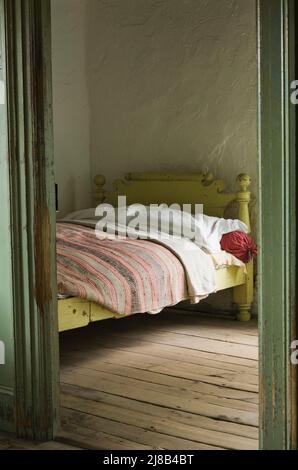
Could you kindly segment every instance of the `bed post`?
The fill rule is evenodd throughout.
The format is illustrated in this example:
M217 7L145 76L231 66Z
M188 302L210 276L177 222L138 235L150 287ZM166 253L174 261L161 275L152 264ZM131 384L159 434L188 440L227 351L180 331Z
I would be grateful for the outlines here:
M104 188L106 181L105 177L102 175L96 175L94 178L95 189L94 192L94 202L98 205L104 202L106 194L106 192Z
M240 321L249 321L251 318L251 306L253 299L253 261L250 261L247 265L247 276L246 283L233 289L233 300L237 305L239 310L236 318ZM251 183L251 178L245 174L240 174L237 178L237 182L239 186L239 190L236 194L236 200L239 205L239 209L238 218L246 224L248 228L249 234L251 230L250 222L249 209L250 195L252 194L248 190Z

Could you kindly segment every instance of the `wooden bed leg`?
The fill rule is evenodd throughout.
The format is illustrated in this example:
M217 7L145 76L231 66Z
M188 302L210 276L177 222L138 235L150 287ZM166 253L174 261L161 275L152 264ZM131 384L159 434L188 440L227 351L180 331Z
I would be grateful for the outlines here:
M251 321L251 304L239 304L239 310L237 314L237 320L241 322Z
M233 299L235 303L236 303L238 307L237 320L245 322L251 320L251 307L253 299L254 290L253 283L253 261L247 264L247 278L246 283L237 287L234 287L233 292Z

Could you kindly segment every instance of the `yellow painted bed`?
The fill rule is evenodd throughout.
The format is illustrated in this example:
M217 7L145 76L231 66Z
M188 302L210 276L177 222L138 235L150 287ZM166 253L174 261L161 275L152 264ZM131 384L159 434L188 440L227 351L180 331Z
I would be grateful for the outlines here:
M128 204L138 203L146 205L165 203L169 205L174 203L183 204L204 204L204 214L212 216L223 217L228 207L233 202L238 203L238 211L237 218L245 222L250 232L250 220L249 211L250 193L248 189L251 181L248 175L242 174L238 176L237 181L239 187L236 193L224 193L225 181L214 179L212 174L205 175L196 173L128 173L123 180L115 181L113 191L105 191L105 179L102 175L98 175L94 178L95 188L95 204L106 202L116 206L119 196L126 196ZM232 288L234 301L238 306L238 321L248 321L251 316L250 311L253 298L253 262L251 261L245 268L232 266L216 270L217 291ZM77 298L58 300L59 332L85 326L92 322L112 318L125 318L125 316L116 314L97 304Z

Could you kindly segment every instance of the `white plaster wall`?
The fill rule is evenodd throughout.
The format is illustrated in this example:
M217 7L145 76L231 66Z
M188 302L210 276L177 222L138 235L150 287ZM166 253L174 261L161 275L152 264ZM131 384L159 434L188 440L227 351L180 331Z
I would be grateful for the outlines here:
M217 175L227 179L231 190L234 186L235 177L241 172L248 172L256 181L257 135L256 119L257 107L256 79L257 75L256 52L256 0L88 0L87 5L87 62L89 91L90 95L91 165L92 174L103 173L111 180L130 170L211 170Z
M56 181L59 186L59 217L74 210L91 206L90 139L89 95L87 87L86 56L86 0L52 0L52 50L53 72L53 102L54 124L54 145Z

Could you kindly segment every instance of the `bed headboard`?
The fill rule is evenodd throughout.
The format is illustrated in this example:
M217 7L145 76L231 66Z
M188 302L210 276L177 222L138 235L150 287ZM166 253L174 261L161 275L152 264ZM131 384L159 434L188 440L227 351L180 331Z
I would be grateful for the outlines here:
M215 179L211 173L206 174L194 173L130 173L126 174L124 179L117 179L113 185L114 191L105 191L105 177L102 175L95 176L94 181L96 187L94 197L96 205L105 202L109 203L116 207L118 196L126 196L128 204L138 203L146 205L165 203L169 205L174 203L183 204L204 204L204 213L211 216L223 217L228 206L235 200L239 205L238 218L247 224L250 232L250 220L249 213L250 191L248 191L251 182L251 178L245 174L240 174L237 178L238 191L234 193L224 193L225 184L223 180Z

